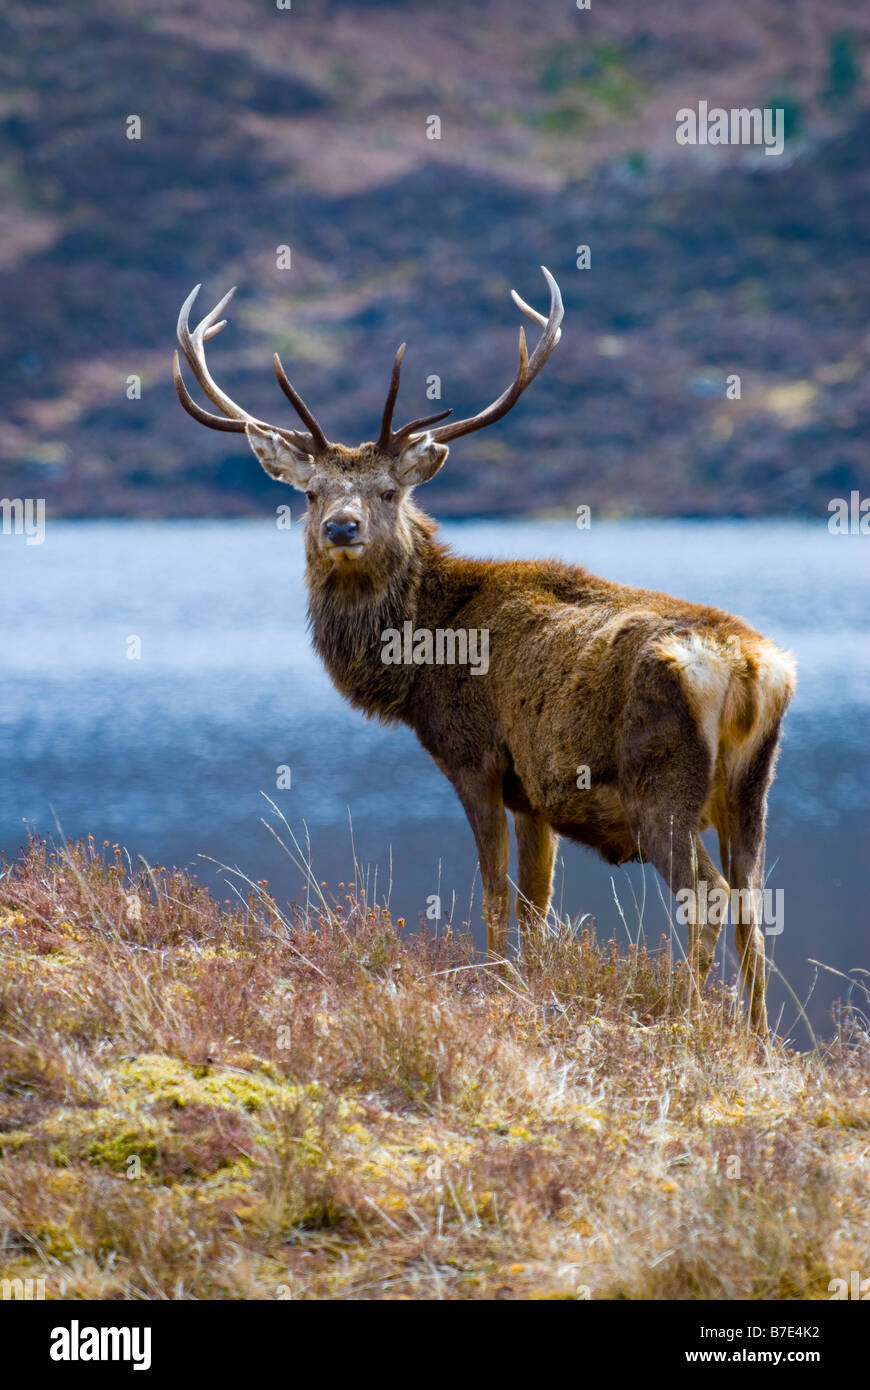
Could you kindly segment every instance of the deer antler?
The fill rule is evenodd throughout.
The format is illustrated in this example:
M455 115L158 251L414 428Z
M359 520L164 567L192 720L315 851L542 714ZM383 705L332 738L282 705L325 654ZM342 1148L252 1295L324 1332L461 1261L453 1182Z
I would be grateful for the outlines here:
M243 410L213 380L206 362L205 341L220 332L227 322L219 317L236 292L234 286L191 332L189 324L190 311L201 287L197 284L182 306L178 317L177 334L179 343L187 361L206 396L224 413L220 417L203 409L190 396L181 374L178 352L174 352L173 377L178 396L185 410L201 423L219 430L243 432L247 424L252 423L275 431L290 442L311 455L329 448L329 443L317 422L287 378L277 354L274 359L279 384L308 428L309 433L272 426Z
M189 414L202 423L218 430L243 432L249 422L273 430L311 455L331 447L322 429L288 379L277 353L273 355L277 381L306 426L308 433L271 426L244 411L214 382L206 363L205 342L227 326L220 316L236 291L234 286L191 332L188 316L201 286L197 285L180 308L177 331L179 344L203 392L224 414L217 416L203 409L191 397L181 375L178 352L174 354L173 377L180 401ZM433 442L447 442L491 425L506 415L546 363L560 339L564 310L558 285L546 267L541 267L551 293L550 311L546 317L526 303L513 289L511 295L520 310L545 329L530 359L523 327L519 334L519 366L513 382L498 399L474 416L431 431ZM429 416L416 418L395 432L391 425L400 383L401 366L405 350L404 342L396 352L377 445L391 455L396 457L413 437L453 413L449 409Z
M564 309L559 288L554 278L547 268L541 268L550 290L550 309L546 317L531 307L512 289L511 296L522 312L545 329L529 359L524 329L519 330L519 365L514 381L499 398L479 413L462 421L456 421L432 431L432 440L444 443L484 428L497 421L509 412L521 395L542 369L560 340Z
M384 408L378 446L394 457L399 454L408 441L411 434L434 422L445 418L453 412L449 409L427 417L421 417L407 424L395 433L392 429L392 419L399 388L401 365L407 344L402 343L395 355L388 393Z

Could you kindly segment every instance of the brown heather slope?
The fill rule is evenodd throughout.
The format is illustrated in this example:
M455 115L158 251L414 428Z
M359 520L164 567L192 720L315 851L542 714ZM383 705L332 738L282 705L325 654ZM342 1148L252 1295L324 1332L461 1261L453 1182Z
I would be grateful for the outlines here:
M667 950L618 952L564 931L534 945L513 965L486 969L473 959L467 938L411 936L353 891L282 916L263 885L252 885L248 906L220 905L189 877L157 868L131 877L118 850L107 862L90 844L52 854L38 843L0 881L0 1278L45 1277L48 1298L826 1299L830 1281L867 1267L870 1039L854 1019L813 1055L797 1056L777 1043L755 1058L728 990L708 994L691 1026L677 1002L680 984Z
M198 279L210 304L235 280L242 286L227 332L212 349L218 375L253 411L286 417L269 365L276 346L329 433L353 443L373 432L396 343L408 339L403 403L409 417L426 412L425 379L441 375L444 401L465 415L496 394L513 370L517 322L507 289L540 298L539 262L552 267L564 287L567 313L564 344L522 408L496 430L466 441L431 490L441 515L592 506L613 511L688 514L826 513L827 500L870 485L865 443L870 416L870 183L865 75L870 12L846 0L734 5L733 0L576 8L564 3L375 3L313 0L284 12L259 0L96 0L64 7L38 0L0 15L0 496L45 496L50 510L70 515L196 515L263 511L282 498L235 438L198 431L177 408L168 371L177 306ZM789 137L781 160L742 150L676 147L674 112L701 99L729 105L783 104ZM725 375L742 375L742 400L724 401ZM292 246L292 271L275 269L276 246ZM592 271L576 270L575 247L592 246ZM142 376L142 401L126 400L127 375ZM125 139L127 115L142 116L142 140ZM431 113L444 121L440 142L424 138Z

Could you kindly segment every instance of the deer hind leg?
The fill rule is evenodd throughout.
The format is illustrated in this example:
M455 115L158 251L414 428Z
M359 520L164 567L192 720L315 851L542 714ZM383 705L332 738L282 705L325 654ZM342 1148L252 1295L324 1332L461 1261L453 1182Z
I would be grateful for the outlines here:
M643 664L639 673L639 690L635 707L627 713L621 748L621 795L635 842L644 858L653 864L673 893L677 894L688 925L688 959L692 974L691 997L697 1000L712 963L728 901L728 884L715 867L700 837L702 814L711 793L713 781L713 757L701 720L693 713L681 682L667 663L659 660Z
M501 959L506 955L510 917L510 899L508 872L510 847L507 818L499 781L481 782L456 787L475 837L483 889L483 913L487 928L488 949L491 956Z
M729 885L716 868L694 826L689 822L661 816L660 810L648 819L641 815L638 826L638 842L645 858L651 862L680 901L688 927L688 946L687 957L692 979L690 998L697 1003L712 964L729 901Z
M765 996L766 990L765 955L763 937L757 920L756 891L757 884L754 865L748 855L745 859L738 855L736 859L732 856L733 871L732 886L739 890L735 926L735 943L749 1002L751 1027L761 1036L767 1036L768 1024Z
M686 912L688 927L689 963L696 980L699 994L710 970L729 903L729 885L716 868L700 838L695 836L695 881L692 886L694 897L689 899Z
M518 854L518 889L516 901L516 913L522 936L533 926L542 924L548 912L552 896L554 867L559 838L545 821L538 817L516 810L513 814Z
M766 978L764 942L758 919L758 892L763 886L763 858L767 793L773 776L778 748L779 722L755 753L727 798L727 805L717 824L723 869L734 893L735 943L749 1003L751 1025L759 1035L766 1035L768 1026L765 998Z

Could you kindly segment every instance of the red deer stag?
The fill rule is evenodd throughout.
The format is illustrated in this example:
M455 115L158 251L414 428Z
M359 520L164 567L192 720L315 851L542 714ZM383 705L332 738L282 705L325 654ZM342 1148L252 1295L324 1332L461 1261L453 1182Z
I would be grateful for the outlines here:
M544 918L550 906L555 855L560 834L598 850L611 865L639 859L652 862L672 891L693 890L689 911L689 960L699 989L712 963L723 914L707 902L737 902L735 931L754 1029L766 1031L765 961L758 909L767 792L774 772L781 721L795 684L792 659L734 615L651 591L626 587L557 561L497 561L460 558L435 537L436 525L412 501L413 488L432 479L447 459L449 442L501 420L540 372L560 340L563 307L557 282L543 269L552 299L545 317L512 292L518 308L544 329L530 357L520 328L518 369L511 385L491 405L470 418L432 428L448 411L392 428L404 343L396 354L378 439L353 448L330 442L274 357L278 382L306 428L276 427L245 412L214 382L206 362L205 341L219 332L232 291L191 331L188 319L199 285L180 309L177 338L192 373L221 416L195 404L183 381L176 352L173 377L182 405L196 420L215 429L243 432L266 474L306 493L306 577L313 642L338 690L369 716L408 723L459 795L477 842L490 953L505 953L510 915L508 809L513 813L518 851L517 917L523 930ZM488 665L451 660L432 660L431 636L488 635ZM724 877L718 873L699 836L710 823L718 832ZM385 641L405 633L404 657L387 655Z

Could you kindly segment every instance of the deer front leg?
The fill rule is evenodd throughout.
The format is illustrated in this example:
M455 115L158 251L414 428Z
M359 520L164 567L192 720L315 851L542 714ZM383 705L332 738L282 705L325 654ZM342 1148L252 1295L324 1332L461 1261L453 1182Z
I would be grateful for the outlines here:
M484 918L486 922L489 954L496 959L506 956L510 915L510 898L508 882L509 846L508 824L499 780L457 788L460 797L476 841L482 881Z
M552 895L554 865L559 838L541 818L517 811L513 814L518 854L518 890L516 904L516 913L522 936L535 924L542 924L548 912Z

